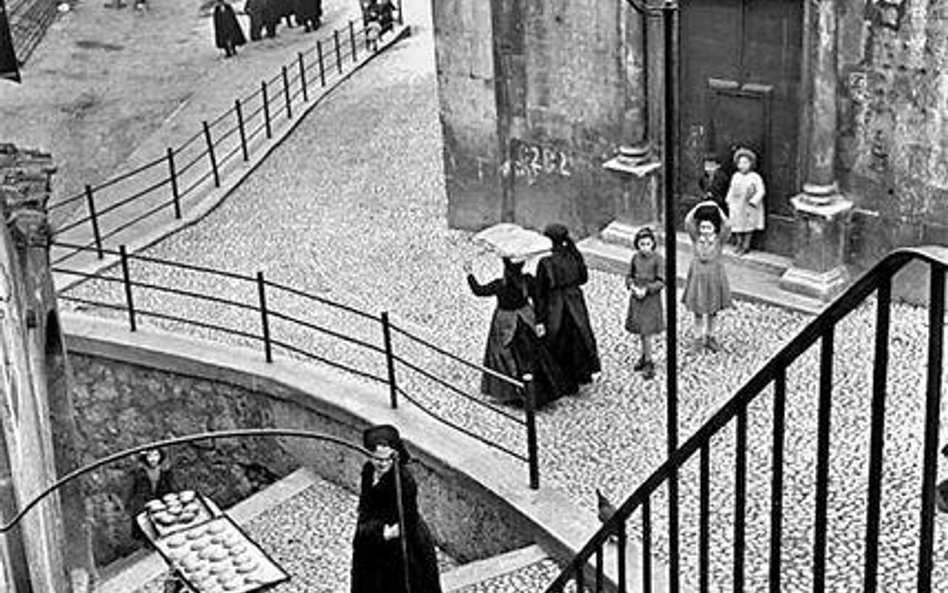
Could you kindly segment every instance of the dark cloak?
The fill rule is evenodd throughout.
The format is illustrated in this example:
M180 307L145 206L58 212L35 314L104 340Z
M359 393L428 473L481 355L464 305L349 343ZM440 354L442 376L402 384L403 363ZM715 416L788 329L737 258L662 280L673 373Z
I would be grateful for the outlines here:
M159 465L159 471L158 480L153 484L148 476L145 464L139 463L131 472L130 479L131 483L126 508L129 514L132 526L132 536L143 541L145 537L134 518L143 511L147 502L154 499L159 499L167 494L179 491L172 470L164 460Z
M298 19L302 22L307 20L314 21L319 21L322 17L322 0L296 0L295 5L295 12Z
M364 465L362 471L357 526L353 544L353 556L351 574L351 593L405 593L400 538L385 541L383 537L383 525L398 524L398 516L394 475L395 467L384 474L376 485L372 484L374 468L370 462ZM412 593L441 593L438 565L433 539L427 526L420 516L417 505L417 487L412 475L405 465L400 465L400 472L411 589Z
M230 41L234 47L246 44L246 39L237 19L233 8L227 3L214 5L213 19L216 47L224 49L228 46L228 41Z
M588 281L588 271L581 254L571 242L555 246L551 255L543 258L538 265L536 275L536 308L537 322L544 325L546 344L563 373L569 390L591 381L591 375L601 370L597 347L590 323L588 312L581 286Z

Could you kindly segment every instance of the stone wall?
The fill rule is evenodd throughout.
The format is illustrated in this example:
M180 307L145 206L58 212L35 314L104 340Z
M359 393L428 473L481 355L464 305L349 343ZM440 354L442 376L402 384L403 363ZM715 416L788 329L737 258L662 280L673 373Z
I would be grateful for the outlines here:
M215 430L274 427L269 401L246 389L227 384L150 369L145 367L71 353L69 358L73 377L72 389L79 430L79 448L86 464L121 450L155 440ZM270 438L235 440L221 439L176 447L168 451L179 487L199 490L225 508L298 468L298 461ZM93 473L87 483L87 508L93 519L94 552L97 564L104 565L138 547L130 534L130 520L125 508L129 485L128 471L134 466L134 459L113 464Z
M948 18L948 0L853 0L839 3L838 63L840 70L839 166L846 191L856 202L850 251L851 261L858 264L871 263L895 246L948 242Z

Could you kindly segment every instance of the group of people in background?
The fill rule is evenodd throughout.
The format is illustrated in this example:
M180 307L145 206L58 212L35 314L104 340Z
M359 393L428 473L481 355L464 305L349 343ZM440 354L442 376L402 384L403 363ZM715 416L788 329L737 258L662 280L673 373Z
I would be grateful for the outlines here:
M764 198L766 190L762 177L755 170L758 156L751 150L744 147L732 147L730 159L724 161L715 153L705 154L702 174L699 181L700 188L706 200L715 202L727 218L737 254L744 255L750 251L754 233L765 230Z
M514 257L503 257L503 275L486 284L479 283L467 266L467 281L475 296L496 298L496 306L489 330L483 366L497 374L519 379L529 374L532 378L536 406L542 406L562 396L576 394L582 386L590 384L601 370L597 346L592 330L582 288L589 278L584 259L563 224L551 224L544 231L552 245L550 254L539 260L535 276L523 272L525 261ZM503 403L522 403L525 395L518 387L489 372L484 372L480 391Z

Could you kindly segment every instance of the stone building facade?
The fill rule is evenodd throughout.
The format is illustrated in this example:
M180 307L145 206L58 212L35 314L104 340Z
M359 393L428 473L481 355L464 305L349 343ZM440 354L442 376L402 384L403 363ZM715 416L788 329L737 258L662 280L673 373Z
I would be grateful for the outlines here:
M792 258L809 282L829 286L837 282L835 269L843 263L861 268L896 246L948 241L948 0L682 0L674 23L677 82L674 121L678 220L697 197L702 156L708 149L724 155L734 145L750 146L760 155L759 168L767 184L767 229L756 247ZM506 219L537 227L554 220L566 221L579 236L594 234L616 219L634 224L655 222L660 203L664 103L662 73L664 40L661 19L636 13L627 0L489 0L441 0L433 5L450 226L475 229ZM616 159L621 147L638 156Z

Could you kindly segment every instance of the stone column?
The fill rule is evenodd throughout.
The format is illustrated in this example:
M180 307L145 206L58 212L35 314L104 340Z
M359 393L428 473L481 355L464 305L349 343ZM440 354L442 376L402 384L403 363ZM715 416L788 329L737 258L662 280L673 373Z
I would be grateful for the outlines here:
M844 288L848 278L844 263L845 257L846 232L853 203L840 195L835 178L835 169L837 118L837 21L834 0L821 0L813 5L817 12L817 27L813 37L815 45L810 66L812 95L811 112L807 142L807 177L802 193L790 199L795 211L794 265L781 277L780 283L783 288L829 301Z
M8 363L0 374L0 419L7 465L3 480L3 520L10 520L11 502L18 510L63 474L77 467L75 415L71 403L65 359L48 256L50 232L46 215L52 164L50 154L18 149L10 145L0 145L0 211L4 217L0 235L0 302L0 350ZM10 564L15 591L52 593L88 590L93 570L89 533L86 527L84 502L77 482L46 498L21 521L19 542L27 568L25 575L11 549ZM28 589L21 585L28 578Z
M626 2L617 2L617 17L623 42L620 52L620 66L625 83L624 88L621 143L615 156L602 166L622 182L622 202L616 205L616 219L601 232L602 238L610 242L630 245L635 233L641 226L649 225L656 229L658 222L657 203L658 181L655 175L660 166L653 153L648 135L648 72L646 60L648 39L648 17L635 9Z

